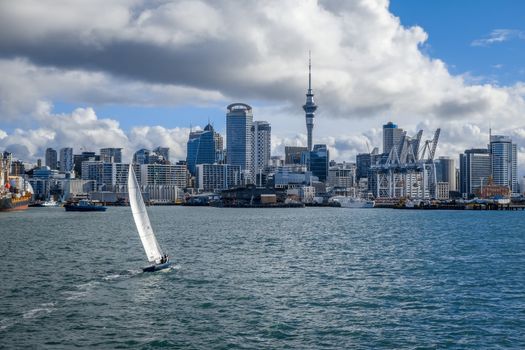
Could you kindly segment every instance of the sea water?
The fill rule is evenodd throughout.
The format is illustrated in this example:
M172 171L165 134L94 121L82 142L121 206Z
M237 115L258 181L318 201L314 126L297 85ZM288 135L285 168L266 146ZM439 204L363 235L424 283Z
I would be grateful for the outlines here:
M0 214L0 345L1 349L48 348L52 349L95 348L281 349L285 348L308 349L468 349L525 348L525 212L445 211L418 211L379 209L308 208L298 209L228 209L200 207L148 207L152 224L160 244L171 257L175 267L167 273L141 273L147 262L128 207L110 207L106 213L84 213L66 212L61 208L34 208L21 212Z

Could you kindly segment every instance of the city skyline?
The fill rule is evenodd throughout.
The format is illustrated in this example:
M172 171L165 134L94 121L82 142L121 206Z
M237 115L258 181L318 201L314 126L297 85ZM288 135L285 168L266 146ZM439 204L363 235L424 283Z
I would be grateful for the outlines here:
M94 150L109 147L123 147L125 160L139 148L169 147L175 159L184 159L190 124L204 128L209 118L221 134L225 135L225 106L236 101L252 105L258 120L267 120L272 126L272 154L284 155L284 146L306 146L303 105L308 71L308 50L312 50L315 77L316 99L321 107L316 120L313 143L327 143L332 159L355 160L355 153L367 152L367 144L381 146L382 126L390 120L412 134L419 129L431 130L441 127L443 131L437 155L456 157L467 149L487 146L490 126L495 134L510 135L518 147L518 159L524 159L525 129L519 119L525 111L522 76L509 60L523 54L514 47L523 39L523 28L518 28L511 12L519 13L520 3L505 1L498 8L476 5L478 15L496 14L468 32L448 39L448 46L441 40L445 25L439 26L420 4L379 1L364 1L341 5L311 2L298 5L294 2L270 3L254 8L241 3L234 9L223 3L186 3L170 2L152 5L139 2L133 7L113 3L96 21L83 22L84 12L99 15L96 3L81 3L73 9L56 5L43 7L31 2L1 5L0 70L5 78L0 84L0 121L0 148L12 151L20 158L33 161L44 156L46 147ZM229 34L222 30L233 10L254 14L252 19L258 23L266 19L266 25L249 32L244 31L244 21L235 25ZM428 7L453 13L470 10L464 3L456 8L431 2ZM476 57L476 61L488 61L491 56L492 68L484 70L475 62L469 67L465 58ZM183 21L195 12L203 13L207 23ZM453 56L449 51L461 44L464 49L463 61ZM34 29L16 32L18 24L31 19ZM301 18L284 19L279 11L297 13ZM302 20L316 25L315 34L303 28ZM254 47L255 53L242 52L242 47ZM348 27L344 19L352 20L356 28ZM502 19L508 19L509 28L501 27ZM207 66L208 56L213 57L215 65ZM128 59L121 55L125 47L130 53ZM141 49L151 53L151 57L140 54ZM230 61L232 51L240 53ZM155 69L140 69L153 64ZM523 161L518 172L523 175Z

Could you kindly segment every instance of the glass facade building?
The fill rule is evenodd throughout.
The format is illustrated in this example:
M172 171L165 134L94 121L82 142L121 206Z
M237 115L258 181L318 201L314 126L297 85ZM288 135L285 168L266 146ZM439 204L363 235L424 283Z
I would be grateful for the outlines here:
M310 166L309 169L313 175L319 178L319 181L324 182L327 180L329 168L329 152L327 146L323 144L315 144L313 149L310 153L309 162Z
M466 150L464 154L460 154L460 192L465 196L473 195L480 190L482 185L488 183L488 180L491 175L491 162L490 155L487 149L469 149L471 150Z
M517 173L517 147L515 143L512 143L512 139L508 136L492 135L490 139L491 171L494 185L508 186L512 193L519 193Z
M228 106L227 109L226 122L227 164L239 166L242 171L251 171L252 142L252 134L253 116L252 107L243 103L235 103Z
M216 160L216 145L215 134L212 126L209 124L201 131L190 132L189 139L187 145L187 158L186 158L188 169L192 175L196 176L196 165L201 164L213 164Z
M395 124L391 122L386 123L388 124L383 125L383 153L388 154L394 146L398 146L402 138L404 131Z

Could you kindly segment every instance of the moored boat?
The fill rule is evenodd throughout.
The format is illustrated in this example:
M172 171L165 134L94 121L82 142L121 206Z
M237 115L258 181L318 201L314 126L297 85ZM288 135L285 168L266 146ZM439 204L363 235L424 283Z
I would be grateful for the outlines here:
M333 197L332 196L331 201L339 203L342 208L372 208L375 206L375 202L373 200L369 200L357 197L353 197L337 196L338 197Z
M68 211L81 211L79 212L95 211L99 212L108 210L107 209L107 207L95 203L89 200L85 199L81 200L77 203L69 203L65 205L64 206L65 210Z

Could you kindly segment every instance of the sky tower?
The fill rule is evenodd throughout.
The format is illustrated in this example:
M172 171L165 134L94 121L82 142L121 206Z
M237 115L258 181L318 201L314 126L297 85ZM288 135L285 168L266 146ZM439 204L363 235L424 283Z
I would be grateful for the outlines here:
M313 125L314 125L313 121L315 116L315 112L317 108L313 98L314 94L312 93L311 82L311 54L309 51L309 61L308 90L306 96L306 102L303 106L303 110L305 111L306 122L307 132L307 145L308 151L312 151L312 137Z

